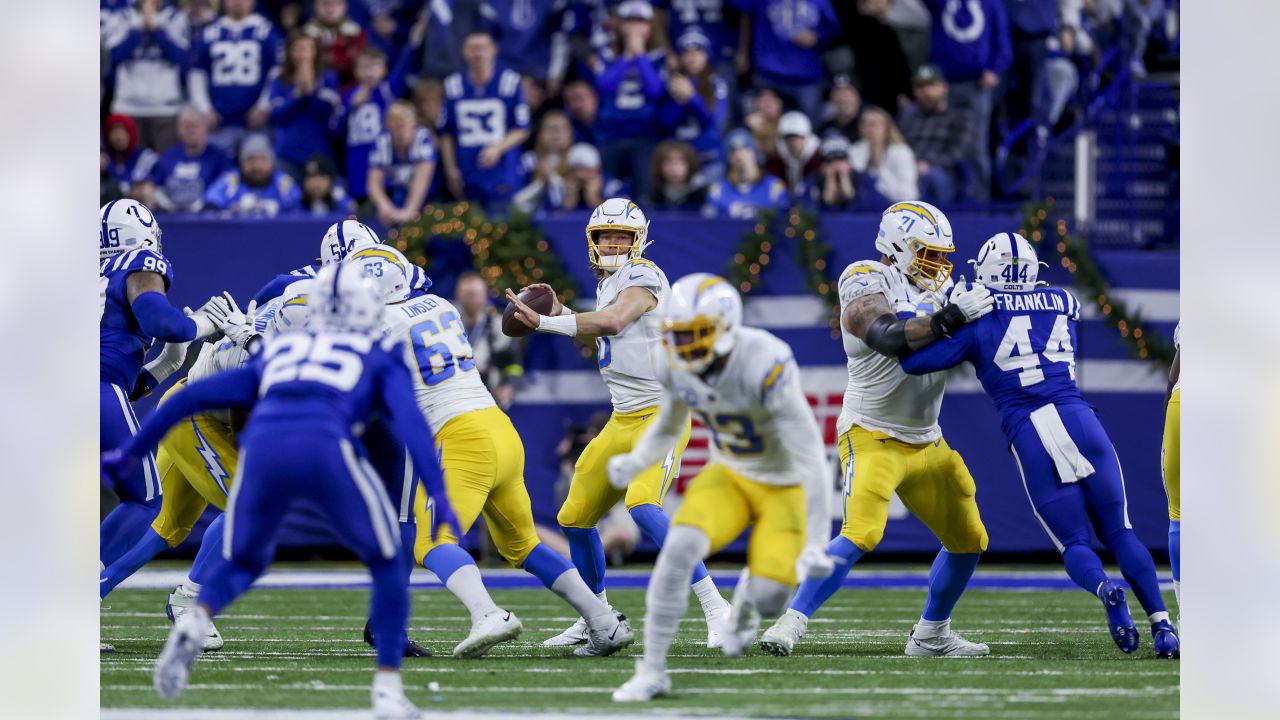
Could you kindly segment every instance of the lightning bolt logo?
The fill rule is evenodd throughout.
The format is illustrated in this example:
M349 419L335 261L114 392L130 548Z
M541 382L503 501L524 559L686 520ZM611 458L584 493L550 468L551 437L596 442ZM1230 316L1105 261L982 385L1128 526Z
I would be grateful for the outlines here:
M224 494L228 493L226 482L230 477L223 465L220 456L201 432L194 418L190 421L198 443L196 450L205 461L206 469L213 480Z

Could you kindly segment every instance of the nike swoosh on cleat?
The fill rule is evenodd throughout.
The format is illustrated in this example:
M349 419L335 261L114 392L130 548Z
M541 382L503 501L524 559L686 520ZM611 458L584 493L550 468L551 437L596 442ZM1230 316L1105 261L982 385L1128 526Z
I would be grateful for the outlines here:
M622 627L619 625L614 628L609 637L610 640L613 641L619 628Z
M505 622L510 620L512 616L510 612L508 612L504 618L504 622Z

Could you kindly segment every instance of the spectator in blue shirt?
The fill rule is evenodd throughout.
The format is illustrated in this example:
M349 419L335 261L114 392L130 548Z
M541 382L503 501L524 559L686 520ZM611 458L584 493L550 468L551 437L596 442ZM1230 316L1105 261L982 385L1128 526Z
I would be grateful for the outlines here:
M438 126L441 156L447 186L455 198L475 200L490 206L505 204L520 186L519 157L520 147L529 136L530 116L528 107L525 103L519 74L496 65L497 48L490 34L477 30L466 37L463 43L463 57L467 71L450 75L444 82L445 100Z
M691 31L697 31L708 39L709 64L717 76L726 82L729 93L728 100L731 109L738 107L737 87L738 71L736 63L744 21L738 12L725 0L660 0L656 5L665 11L669 38L678 39Z
M417 216L425 202L436 165L436 152L429 131L418 123L417 114L412 104L406 101L397 101L388 108L385 120L386 130L378 138L369 159L367 190L380 222L387 227L398 225Z
M606 175L632 178L635 194L643 194L648 189L650 157L657 140L656 105L666 89L660 73L664 60L664 53L654 47L652 22L653 8L646 0L625 0L616 9L618 21L613 48L605 48L594 60L596 87L600 97L600 107L597 137Z
M486 0L494 15L495 38L500 49L498 63L546 86L548 95L559 95L569 58L569 47L564 25L568 0Z
M275 151L280 164L292 174L299 174L302 165L313 155L320 154L333 157L329 141L331 124L340 101L337 77L334 73L323 68L315 39L296 30L288 39L285 58L278 76L271 82L269 92L270 118L276 132Z
M752 19L752 60L754 71L753 85L757 87L771 87L811 118L820 117L822 106L822 82L825 71L821 55L823 45L833 39L838 29L838 21L829 0L730 0Z
M107 159L107 175L115 182L119 184L125 194L131 194L133 186L147 177L157 157L155 153L147 148L139 146L137 128L133 118L126 115L112 114L105 120L103 133L104 147L103 153Z
M677 72L670 75L667 82L667 93L659 104L658 118L665 135L691 144L696 152L704 174L711 181L723 176L722 137L729 116L728 87L724 80L713 73L709 65L710 40L700 32L693 30L682 35L677 42L679 53Z
M303 174L301 207L304 211L316 215L350 215L355 212L355 201L336 177L336 167L330 158L317 154L304 165Z
M595 145L598 139L599 111L599 99L592 84L580 79L570 82L565 86L562 97L567 112L571 120L575 142L580 142Z
M149 207L162 212L198 212L203 208L205 191L231 167L231 159L224 151L210 143L205 114L188 105L179 116L178 132L179 142L160 155L138 193L140 200Z
M275 167L275 157L269 140L263 135L250 135L241 143L239 168L228 171L212 185L205 194L206 209L224 211L238 216L267 217L299 210L302 193L293 178Z
M341 108L335 122L336 132L344 149L345 169L349 184L348 189L353 196L361 200L367 196L366 183L370 153L383 129L383 116L389 106L407 91L400 68L388 78L387 56L377 47L369 46L360 51L355 62L356 85L343 94Z
M247 131L265 127L270 112L261 100L272 70L280 63L281 41L278 33L267 18L255 12L255 0L223 0L223 15L205 27L197 37L194 62L187 74L187 85L191 104L206 115L214 144L230 152Z
M703 214L709 217L741 219L754 219L761 209L781 210L788 206L789 200L784 181L776 177L768 175L762 169L764 157L749 131L739 129L731 132L726 139L726 151L728 166L725 178L711 185Z
M176 141L176 120L183 103L182 77L190 58L187 16L182 10L162 0L138 0L136 5L103 15L103 40L114 81L111 113L131 116L136 121L138 145L156 150L168 147Z

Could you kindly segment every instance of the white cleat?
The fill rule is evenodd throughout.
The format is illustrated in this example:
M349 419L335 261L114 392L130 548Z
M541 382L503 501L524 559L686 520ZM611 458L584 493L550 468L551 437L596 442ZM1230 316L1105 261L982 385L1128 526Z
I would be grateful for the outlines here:
M184 615L188 613L195 607L197 594L188 590L184 585L179 585L169 594L166 607L166 613L171 621L175 622ZM223 649L225 642L214 624L210 622L208 626L209 631L203 642L202 651L207 652L214 652Z
M611 694L614 702L648 702L655 698L669 694L672 686L669 678L665 672L658 672L651 669L640 660L637 660L635 675Z
M584 657L601 657L610 655L633 643L635 635L624 615L617 613L614 617L614 621L602 627L590 629L586 646L575 649L574 655Z
M771 655L780 656L790 656L799 641L807 632L807 618L797 612L788 610L769 628L762 635L759 643L760 647Z
M468 637L454 648L453 653L454 658L479 658L497 644L514 639L519 636L523 629L521 621L510 611L497 609L486 614L474 623Z
M153 684L159 695L166 699L174 699L182 695L186 687L191 669L201 652L202 642L207 634L207 628L211 623L209 616L203 608L197 607L182 615L174 624L155 667L153 678Z
M943 628L942 633L929 637L917 637L918 626L914 626L905 648L905 654L909 656L922 657L981 657L989 655L989 648L986 644L970 642L951 630L949 624Z
M758 611L751 605L744 603L734 603L727 619L722 622L719 631L722 641L721 649L726 657L737 657L742 655L746 648L750 646L753 641L761 623L761 617Z
M708 630L706 648L711 649L717 649L723 647L723 639L720 630L727 620L727 616L731 613L731 605L726 602L706 612L705 616Z
M383 686L375 682L372 692L372 699L373 711L375 720L417 720L422 718L422 713L404 694L402 686L398 684L391 684Z
M588 625L585 619L580 617L570 628L556 636L543 641L542 645L550 647L567 646L579 645L588 641L589 637L589 632Z

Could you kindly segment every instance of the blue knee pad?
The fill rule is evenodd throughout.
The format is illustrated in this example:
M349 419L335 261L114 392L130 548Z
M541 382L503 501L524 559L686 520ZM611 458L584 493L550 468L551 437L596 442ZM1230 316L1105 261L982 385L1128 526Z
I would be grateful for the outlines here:
M831 575L823 579L805 579L801 584L791 604L791 609L810 617L838 590L856 562L865 552L851 541L842 536L837 536L828 543L827 552L836 561Z
M423 566L435 574L445 584L454 572L468 565L475 565L474 559L464 550L457 545L450 543L434 547L423 559Z
M597 595L604 592L604 576L606 563L603 546L596 528L578 528L562 527L570 546L572 560L587 586Z
M664 545L670 525L670 519L658 505L644 504L630 509L629 513L641 530L642 534L660 548ZM695 567L691 579L694 584L709 576L705 564L700 560Z

